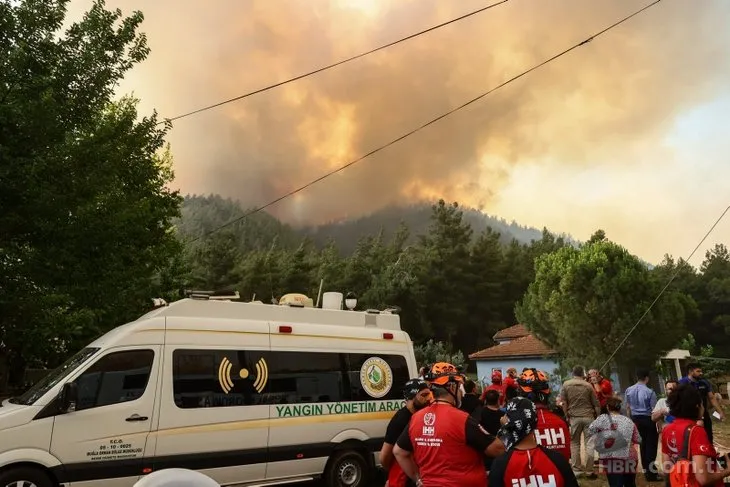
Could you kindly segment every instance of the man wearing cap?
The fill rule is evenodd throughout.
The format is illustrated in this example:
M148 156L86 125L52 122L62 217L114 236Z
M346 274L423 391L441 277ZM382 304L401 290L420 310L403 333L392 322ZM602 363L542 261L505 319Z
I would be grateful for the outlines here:
M438 363L433 365L426 378L434 394L434 403L414 414L407 429L400 436L394 449L394 454L403 471L415 482L417 487L485 487L487 479L483 460L484 456L495 457L503 453L504 447L495 437L488 434L476 421L465 412L459 409L462 393L459 385L464 382L464 378L451 363Z
M489 474L489 487L511 487L517 485L568 487L580 487L569 463L564 456L555 451L547 449L539 445L535 435L538 421L537 416L537 410L533 402L523 397L518 397L508 402L506 406L506 414L498 436L502 441L507 449L507 453L495 459Z
M384 443L380 453L380 461L383 467L388 473L388 487L411 487L415 484L407 477L393 455L393 448L402 432L407 428L412 415L417 411L429 405L433 398L427 382L419 378L408 380L403 389L403 396L407 404L397 412L390 421L386 430Z

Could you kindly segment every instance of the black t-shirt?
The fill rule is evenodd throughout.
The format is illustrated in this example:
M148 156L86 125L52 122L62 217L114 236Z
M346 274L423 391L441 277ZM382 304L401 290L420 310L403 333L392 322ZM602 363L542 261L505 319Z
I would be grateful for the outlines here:
M501 418L505 415L502 411L490 409L486 407L482 409L480 423L483 428L491 435L496 435L499 430L501 426Z
M384 442L393 445L395 445L403 432L408 427L412 414L406 406L397 411L390 421L387 427Z
M481 404L479 397L473 394L467 394L463 397L460 409L464 411L468 414L472 414L476 408L480 406Z

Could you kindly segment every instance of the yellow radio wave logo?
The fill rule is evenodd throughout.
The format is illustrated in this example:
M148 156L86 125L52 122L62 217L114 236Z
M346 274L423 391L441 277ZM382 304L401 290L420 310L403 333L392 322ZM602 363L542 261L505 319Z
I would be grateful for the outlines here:
M262 357L255 365L257 377L254 383L254 387L258 393L261 393L265 387L268 379L268 367L264 359Z
M218 376L219 382L224 393L228 394L234 386L231 378L231 374L232 363L228 359L224 357L219 367L218 372Z
M218 373L218 379L224 393L227 394L233 389L234 384L231 378L232 363L224 356L219 366ZM254 382L254 389L260 394L266 386L268 379L269 372L267 362L262 358L255 364L256 374L256 378ZM247 379L249 376L249 372L246 368L242 368L239 373L239 376L243 379Z

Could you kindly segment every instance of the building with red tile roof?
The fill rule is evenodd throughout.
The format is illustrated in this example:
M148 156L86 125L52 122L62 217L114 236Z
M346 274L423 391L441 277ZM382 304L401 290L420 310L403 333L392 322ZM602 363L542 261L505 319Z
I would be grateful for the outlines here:
M508 328L499 331L493 337L496 345L470 354L469 359L476 362L478 378L489 382L493 372L497 370L501 371L504 377L508 368L515 367L520 373L524 367L533 367L553 375L558 366L558 352L554 350L530 333L526 326L522 324L517 324Z

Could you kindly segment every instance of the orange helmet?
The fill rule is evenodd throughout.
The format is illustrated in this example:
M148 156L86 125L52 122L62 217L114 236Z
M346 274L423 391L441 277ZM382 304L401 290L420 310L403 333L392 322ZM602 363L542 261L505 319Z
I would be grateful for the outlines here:
M526 368L517 380L520 390L531 400L539 402L546 402L551 390L550 391L549 377L545 372L532 368Z
M445 386L451 383L464 383L464 378L463 376L454 365L444 362L439 362L432 365L427 373L426 372L425 380L429 382L431 386Z

